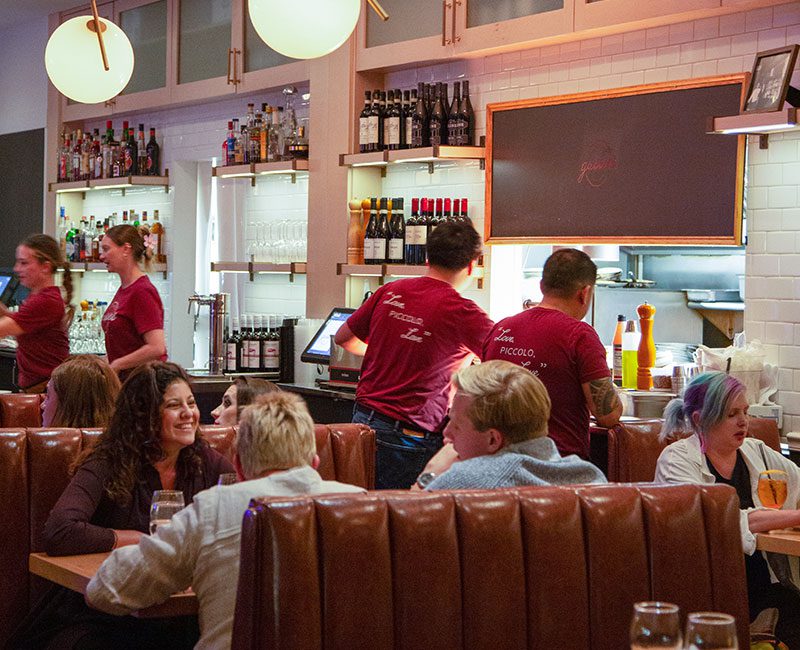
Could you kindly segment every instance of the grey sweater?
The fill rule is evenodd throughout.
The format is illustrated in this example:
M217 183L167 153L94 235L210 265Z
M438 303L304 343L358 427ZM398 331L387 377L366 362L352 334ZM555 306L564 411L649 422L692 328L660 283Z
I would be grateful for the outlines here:
M452 489L488 489L534 485L553 485L607 483L606 478L596 466L573 455L561 457L553 441L548 436L506 446L494 454L481 456L454 463L449 470L435 479L427 486L427 490Z

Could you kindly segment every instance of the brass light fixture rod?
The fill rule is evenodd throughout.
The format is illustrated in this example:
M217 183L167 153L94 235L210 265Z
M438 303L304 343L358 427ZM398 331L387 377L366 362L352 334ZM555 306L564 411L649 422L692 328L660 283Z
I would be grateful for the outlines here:
M389 17L388 13L387 13L377 0L366 0L369 6L374 10L381 20L386 21Z
M87 22L87 28L97 34L101 54L104 68L105 71L110 71L103 39L102 32L106 30L106 26L100 22L96 1L97 0L91 0L93 19Z

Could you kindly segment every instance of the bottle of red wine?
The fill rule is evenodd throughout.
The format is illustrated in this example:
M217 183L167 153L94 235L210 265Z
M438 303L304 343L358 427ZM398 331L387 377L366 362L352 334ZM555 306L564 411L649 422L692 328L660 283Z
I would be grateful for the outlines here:
M379 140L377 150L382 152L386 147L385 131L386 109L386 93L382 91L379 91L378 110L379 119L378 132L378 138Z
M418 87L417 99L412 116L412 128L411 147L416 148L428 146L429 142L428 121L428 114L425 103L424 92L424 84L419 82Z
M461 201L460 217L462 222L471 224L471 221L468 216L468 198L462 198Z
M375 250L375 264L383 264L387 262L387 248L390 231L388 217L388 201L386 197L381 197L379 205L379 213L377 230L374 242Z
M394 91L389 90L388 95L387 110L385 122L385 139L386 147L390 150L397 150L401 148L401 128L402 114L400 109L399 98L400 91L395 95Z
M369 130L369 121L371 113L371 93L368 89L365 93L365 98L364 107L359 116L359 152L364 153L370 151Z
M406 226L404 218L403 198L394 198L392 201L392 214L390 224L390 234L388 242L388 256L387 263L394 264L403 264L405 260L405 248Z
M463 90L459 110L461 134L459 138L459 145L466 146L474 146L474 136L475 118L474 113L469 96L469 82L465 80L463 83Z
M417 232L419 216L419 198L413 197L411 207L411 214L406 223L405 232L405 262L410 265L417 264Z
M403 92L402 115L402 132L401 137L403 150L411 147L412 125L412 114L413 106L410 91L407 90ZM412 91L415 98L416 94L416 91Z
M453 222L453 216L451 210L451 198L445 198L444 203L443 214L440 223L449 223Z
M441 84L437 89L433 108L429 117L428 124L430 139L430 146L436 146L446 144L446 132L447 124L446 117L441 90Z
M460 103L460 82L456 81L454 84L454 92L453 101L449 110L447 126L448 136L448 144L457 146L461 144L461 126Z
M374 197L370 199L370 215L365 229L364 242L364 260L365 264L376 264L375 246L375 242L377 235L378 218L377 209L377 199Z
M386 95L386 101L383 109L384 113L383 130L383 136L384 148L386 149L390 148L390 142L391 136L389 132L392 121L392 113L394 101L394 91L390 89Z
M380 122L380 114L378 101L379 90L375 90L372 95L372 103L368 117L368 147L367 151L373 152L378 150L380 140L379 136Z
M427 240L433 226L433 220L432 216L433 210L433 199L429 198L421 199L422 221L423 229L419 231L420 244L420 248L418 252L418 264L424 264L427 262Z

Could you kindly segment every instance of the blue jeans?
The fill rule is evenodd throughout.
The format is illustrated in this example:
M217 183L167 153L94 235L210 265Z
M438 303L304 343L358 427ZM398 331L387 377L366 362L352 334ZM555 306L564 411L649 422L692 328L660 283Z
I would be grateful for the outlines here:
M426 437L415 437L404 434L399 423L391 424L383 420L381 415L365 413L366 407L356 406L353 413L352 422L366 424L376 431L376 489L408 489L413 485L430 458L442 447L443 441L442 436L430 434Z

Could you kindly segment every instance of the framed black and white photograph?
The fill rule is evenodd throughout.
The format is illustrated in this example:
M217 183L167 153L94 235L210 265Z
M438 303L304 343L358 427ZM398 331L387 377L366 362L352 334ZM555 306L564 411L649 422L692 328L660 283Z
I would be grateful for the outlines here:
M786 98L787 92L800 46L796 44L757 53L754 64L743 112L763 112L780 110Z

